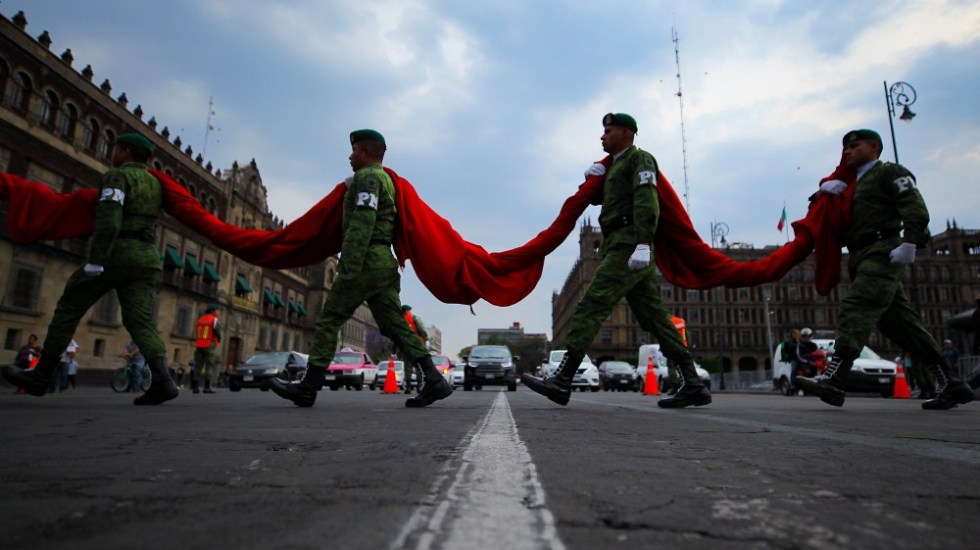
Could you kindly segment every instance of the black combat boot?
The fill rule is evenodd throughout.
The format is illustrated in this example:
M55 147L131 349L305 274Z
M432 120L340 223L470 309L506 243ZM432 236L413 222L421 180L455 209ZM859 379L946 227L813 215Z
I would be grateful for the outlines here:
M824 373L811 378L805 377L797 377L795 382L804 392L816 395L825 403L839 407L843 405L845 398L845 383L846 377L853 365L853 359L847 359L836 353Z
M936 397L922 403L922 408L926 410L947 410L955 407L960 404L968 403L974 399L973 389L965 382L957 376L953 369L944 363L940 365L929 365L928 370L935 376L937 383Z
M140 396L134 399L134 405L158 405L175 398L179 395L179 390L173 380L167 367L167 362L165 357L154 357L147 361L151 376L152 381L148 390Z
M325 368L311 365L309 365L302 379L298 381L287 382L279 378L273 378L271 382L271 388L278 396L291 401L297 406L302 407L312 407L315 402L318 393L323 385L325 372Z
M662 408L682 408L690 406L702 406L710 404L712 400L711 392L704 386L698 375L692 358L688 357L678 363L677 368L680 385L672 396L657 401L658 406Z
M211 383L210 379L206 379L204 382L204 386L203 393L208 394L212 394L216 392L211 388Z
M3 377L10 383L31 395L40 397L46 394L52 376L60 360L60 356L55 354L43 354L34 369L27 370L11 365L3 367L2 372Z
M197 379L196 378L192 378L191 385L191 389L193 394L199 394L200 392Z
M583 353L574 353L570 350L565 353L555 373L551 376L544 378L536 377L526 373L521 376L522 381L529 389L546 397L557 404L564 406L570 401L571 387L574 376L584 357Z
M444 399L450 396L453 392L453 388L436 368L432 360L432 356L427 354L418 360L416 364L421 369L423 376L423 384L417 395L406 400L405 406L411 408L420 408L425 407L438 400Z

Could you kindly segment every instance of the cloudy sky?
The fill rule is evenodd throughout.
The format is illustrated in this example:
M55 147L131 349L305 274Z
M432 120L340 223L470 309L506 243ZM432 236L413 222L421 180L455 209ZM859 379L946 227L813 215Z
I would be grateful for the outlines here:
M383 132L390 146L385 162L414 183L423 197L468 239L492 251L518 247L550 223L564 199L581 183L583 170L600 157L601 115L610 111L631 113L640 125L637 145L653 153L679 193L684 193L685 174L672 26L678 30L683 93L689 211L697 229L708 241L713 221L729 226L728 240L763 246L786 241L775 229L784 203L790 220L804 216L807 196L839 160L841 135L851 128L875 127L886 140L885 160L892 160L883 82L906 81L917 90L914 122L894 121L900 161L915 173L932 214L934 234L955 218L960 226L980 229L980 100L980 9L975 0L879 1L578 1L332 0L328 1L170 0L164 2L3 0L0 13L9 18L25 9L32 36L49 30L56 54L71 47L77 69L91 63L97 83L110 78L114 96L123 93L218 167L256 159L275 214L287 221L297 218L350 172L348 132L367 126ZM440 304L418 282L410 265L403 274L403 297L427 323L440 327L449 354L475 341L477 328L521 324L529 331L551 333L550 296L561 287L578 254L576 233L548 259L538 289L521 303L505 309L478 302L474 317L467 306ZM211 96L215 113L205 151L206 120ZM584 214L594 220L599 209Z

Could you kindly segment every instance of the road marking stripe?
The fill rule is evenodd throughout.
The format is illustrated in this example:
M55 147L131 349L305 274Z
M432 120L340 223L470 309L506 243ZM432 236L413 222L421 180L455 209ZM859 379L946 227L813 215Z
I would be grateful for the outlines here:
M538 479L536 468L524 443L519 437L506 395L502 391L493 402L486 416L457 446L459 461L450 461L433 483L430 492L403 527L391 548L413 547L417 550L483 548L533 549L564 550L564 546L557 534L553 515L545 505L544 491Z

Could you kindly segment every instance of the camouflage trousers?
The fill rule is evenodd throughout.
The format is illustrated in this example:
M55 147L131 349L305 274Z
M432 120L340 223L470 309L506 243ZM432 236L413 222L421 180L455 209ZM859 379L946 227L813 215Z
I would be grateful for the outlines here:
M98 300L114 289L119 301L123 324L142 354L148 361L154 358L165 357L166 351L164 343L152 321L153 296L160 273L158 268L106 266L104 272L100 276L90 277L80 268L72 274L57 305L44 342L44 353L52 353L59 356L65 351L73 336L81 319Z
M662 353L676 364L690 359L690 354L663 304L659 286L656 280L656 267L652 265L640 270L629 270L627 263L633 252L634 247L615 247L606 253L585 295L577 305L570 323L570 329L565 342L571 356L576 358L585 353L591 345L600 327L621 299L625 298L642 329L651 333L660 344Z
M934 338L924 327L918 312L911 307L901 279L907 267L890 263L887 257L863 260L856 268L852 282L840 304L835 347L835 354L847 359L857 358L876 327L893 342L911 354L914 361L925 366L946 364L941 349Z
M216 371L217 355L216 346L213 345L205 348L195 348L194 358L195 364L195 369L193 374L192 381L196 382L198 380L209 381L214 381L214 375Z
M409 366L428 354L416 333L412 331L402 316L400 296L400 277L392 257L392 264L377 268L365 268L360 275L351 279L337 278L325 301L324 306L316 322L310 349L309 365L327 368L335 354L338 338L338 332L344 323L351 318L361 303L367 303L382 335L392 340L396 348L405 354L406 373L410 373Z

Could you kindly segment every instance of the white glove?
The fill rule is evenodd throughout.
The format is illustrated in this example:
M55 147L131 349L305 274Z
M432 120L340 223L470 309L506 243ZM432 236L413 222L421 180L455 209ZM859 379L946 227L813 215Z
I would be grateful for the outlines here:
M916 245L912 243L903 243L891 251L889 256L892 264L898 264L909 265L913 263L915 259L916 249Z
M350 188L352 184L354 179L354 175L351 175L344 179L345 184L348 189Z
M820 187L819 192L821 192L833 195L839 195L847 188L847 184L840 180L835 179L824 182Z
M650 264L650 247L646 244L638 244L628 261L628 268L631 270L640 270L646 267Z
M586 178L593 176L601 176L605 175L606 171L605 166L600 163L594 163L586 170L584 174Z
M85 274L91 277L95 277L101 275L105 268L101 265L88 263L84 265L83 270Z

